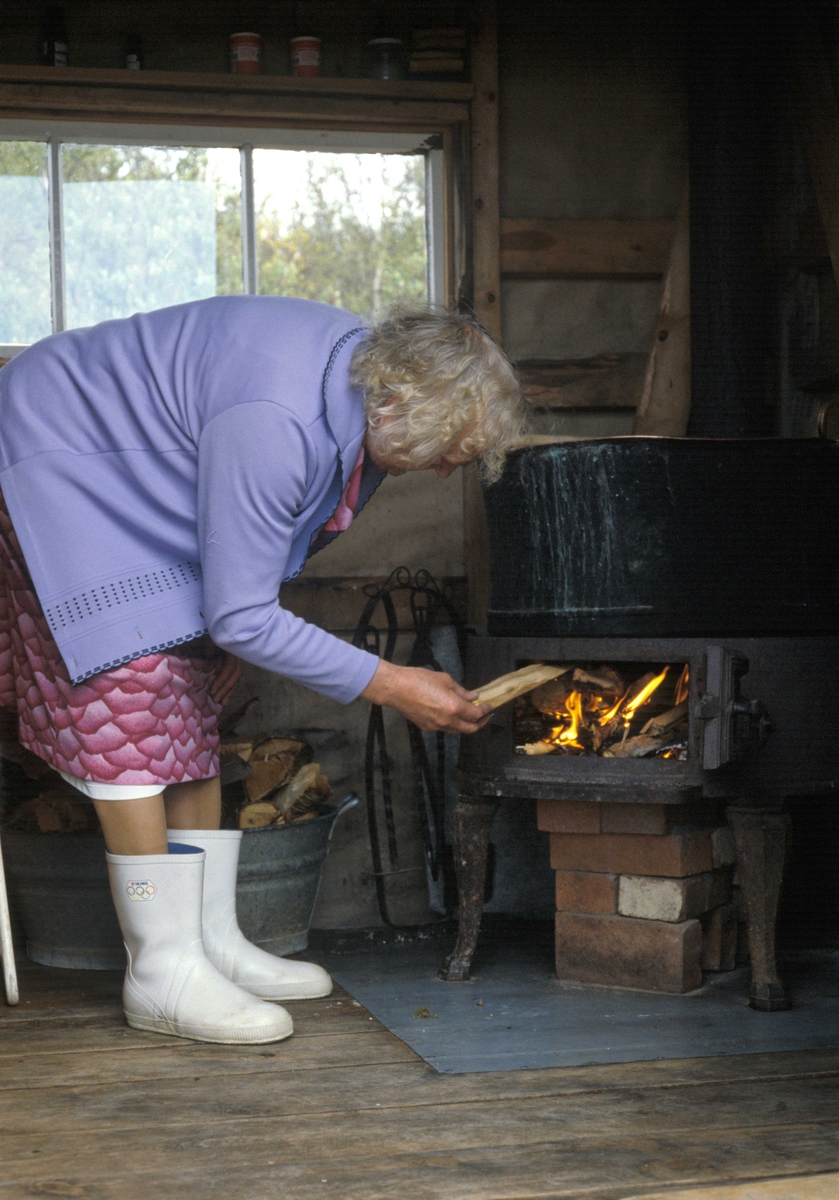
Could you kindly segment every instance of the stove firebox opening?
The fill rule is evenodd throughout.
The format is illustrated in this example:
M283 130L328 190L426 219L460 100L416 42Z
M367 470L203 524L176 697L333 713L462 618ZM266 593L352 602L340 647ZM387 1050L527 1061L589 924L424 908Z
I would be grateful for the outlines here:
M556 678L515 701L513 723L515 750L518 755L570 755L609 758L632 758L688 760L688 706L690 675L688 663L617 662L575 663Z

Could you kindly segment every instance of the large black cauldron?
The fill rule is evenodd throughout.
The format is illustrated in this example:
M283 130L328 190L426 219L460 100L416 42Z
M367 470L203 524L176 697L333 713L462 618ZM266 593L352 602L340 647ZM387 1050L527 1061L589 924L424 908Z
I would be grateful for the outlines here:
M497 636L783 636L839 633L839 444L823 440L741 439L678 439L629 437L549 445L513 452L501 481L485 490L490 539L491 585L488 633Z

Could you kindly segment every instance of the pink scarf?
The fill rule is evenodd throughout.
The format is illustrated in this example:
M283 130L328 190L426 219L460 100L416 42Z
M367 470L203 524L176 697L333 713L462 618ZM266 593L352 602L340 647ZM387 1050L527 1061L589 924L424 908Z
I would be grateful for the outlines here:
M363 441L358 456L345 489L333 514L321 529L323 533L344 531L350 526L353 520L358 502L362 472L365 456L365 449Z

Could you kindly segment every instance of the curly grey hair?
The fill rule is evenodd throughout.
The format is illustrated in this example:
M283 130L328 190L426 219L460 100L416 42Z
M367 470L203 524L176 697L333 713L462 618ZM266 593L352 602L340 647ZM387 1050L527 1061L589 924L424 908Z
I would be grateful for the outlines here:
M368 426L392 463L409 470L428 466L460 439L459 449L478 460L482 477L490 483L500 477L507 454L524 433L526 408L514 369L500 347L475 320L454 311L395 308L385 320L373 326L353 354L350 370L351 383L363 390Z

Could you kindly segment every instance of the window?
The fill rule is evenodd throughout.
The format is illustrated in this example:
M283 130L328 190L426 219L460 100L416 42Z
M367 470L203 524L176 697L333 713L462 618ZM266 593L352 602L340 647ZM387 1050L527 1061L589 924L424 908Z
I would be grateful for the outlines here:
M24 130L20 121L14 137L0 127L0 354L57 331L210 296L244 293L297 296L328 302L372 318L395 302L443 301L442 153L417 134L291 133L232 143L230 131L140 130L119 126L119 140L77 127L60 132Z

